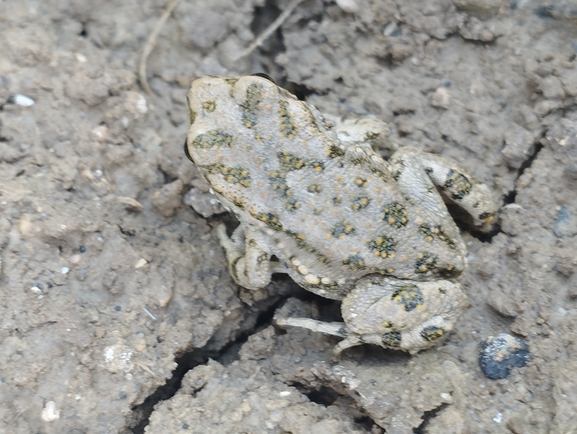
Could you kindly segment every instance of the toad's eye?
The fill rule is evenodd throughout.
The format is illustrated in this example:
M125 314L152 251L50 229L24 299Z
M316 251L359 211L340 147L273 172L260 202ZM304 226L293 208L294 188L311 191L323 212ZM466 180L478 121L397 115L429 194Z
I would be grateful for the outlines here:
M192 158L189 153L187 145L187 141L185 139L184 146L184 152L186 156L190 161L194 162Z
M276 84L274 80L268 75L264 73L255 73L251 75L254 76L256 76L264 78L270 81L274 84Z

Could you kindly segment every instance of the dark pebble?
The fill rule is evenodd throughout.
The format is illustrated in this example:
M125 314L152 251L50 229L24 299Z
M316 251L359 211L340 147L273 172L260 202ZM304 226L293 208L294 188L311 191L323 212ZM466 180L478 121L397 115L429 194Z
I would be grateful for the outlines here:
M491 337L482 343L479 358L479 363L482 371L488 378L496 380L509 377L510 372L513 367L523 367L531 357L527 343L508 334L501 334L495 337Z
M86 251L86 247L83 245L81 245L78 250L79 250L79 253L84 253Z

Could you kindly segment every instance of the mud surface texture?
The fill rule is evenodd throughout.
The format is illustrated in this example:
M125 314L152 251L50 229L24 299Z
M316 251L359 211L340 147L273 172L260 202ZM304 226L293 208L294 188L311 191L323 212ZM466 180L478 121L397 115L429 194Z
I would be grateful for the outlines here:
M2 268L0 279L0 432L21 433L435 433L569 433L577 427L577 97L576 25L577 3L489 0L338 0L304 0L260 48L243 59L236 58L290 3L285 0L181 0L164 25L147 63L151 96L142 91L136 75L143 46L167 4L159 0L64 1L12 0L0 2L0 241ZM462 228L469 251L469 267L462 281L472 303L445 344L412 356L364 345L332 359L333 338L297 329L279 330L271 324L276 309L337 320L339 307L304 292L280 275L263 291L251 292L234 285L212 228L220 222L235 223L212 202L206 185L182 151L188 120L184 97L192 79L205 75L239 75L263 71L325 113L346 117L372 115L390 123L394 146L409 145L457 159L464 168L493 187L503 198L500 227L486 238ZM479 367L480 343L503 332L523 340L531 354L525 367L513 367L507 379L490 380Z

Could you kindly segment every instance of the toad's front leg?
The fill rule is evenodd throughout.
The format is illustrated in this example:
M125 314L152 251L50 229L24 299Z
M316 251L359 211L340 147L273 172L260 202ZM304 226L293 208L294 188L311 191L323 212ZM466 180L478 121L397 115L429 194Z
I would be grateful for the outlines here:
M429 187L434 185L446 200L457 205L471 217L474 225L484 232L490 231L496 220L496 216L499 206L499 201L487 185L474 179L471 175L460 168L454 160L407 147L399 150L391 158L391 163L395 172L399 186L413 198L446 220L450 218L447 213L445 207L440 205L438 197Z
M229 239L224 225L219 225L216 229L216 233L222 246L225 250L226 256L229 266L230 273L237 284L248 289L257 290L263 288L270 282L272 273L282 273L287 271L277 262L271 261L271 255L268 248L267 240L261 232L241 224L235 230Z

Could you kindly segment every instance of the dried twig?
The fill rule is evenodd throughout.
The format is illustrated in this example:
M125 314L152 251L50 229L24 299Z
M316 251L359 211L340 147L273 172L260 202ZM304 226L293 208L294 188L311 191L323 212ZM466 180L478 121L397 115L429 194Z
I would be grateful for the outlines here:
M139 79L141 87L147 94L153 94L148 84L146 74L146 66L148 57L154 48L158 37L163 26L173 10L180 0L172 0L162 15L157 22L153 30L144 46L139 64Z
M263 43L274 32L283 24L293 11L303 0L293 0L287 7L278 17L262 34L257 37L253 43L238 56L235 60L238 60L248 55Z

